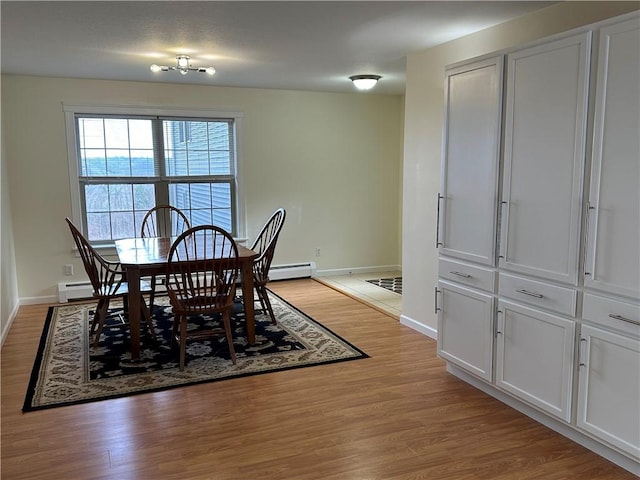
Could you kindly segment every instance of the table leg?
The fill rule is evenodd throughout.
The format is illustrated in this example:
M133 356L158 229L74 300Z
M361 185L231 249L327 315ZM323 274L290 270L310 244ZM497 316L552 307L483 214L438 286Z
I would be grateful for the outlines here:
M129 295L129 318L130 330L131 352L132 360L140 360L140 337L141 305L140 282L140 270L138 266L128 266L126 272Z
M244 306L247 335L247 340L249 344L255 344L255 323L254 300L253 269L253 258L249 261L244 261L241 266L242 276L242 286Z

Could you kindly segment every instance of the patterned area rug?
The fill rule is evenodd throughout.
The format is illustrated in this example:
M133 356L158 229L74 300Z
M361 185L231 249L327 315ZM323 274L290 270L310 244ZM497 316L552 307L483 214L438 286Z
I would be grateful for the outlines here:
M89 326L96 303L80 303L50 307L39 346L23 408L23 412L106 399L200 383L323 364L366 358L366 354L329 330L270 291L271 302L279 324L272 325L270 317L256 311L256 345L247 345L242 306L239 302L233 316L234 344L238 365L232 365L225 339L187 342L186 367L181 373L178 367L178 349L169 347L172 313L166 297L158 298L154 310L154 325L159 340L154 340L148 335L143 335L140 362L131 362L128 330L121 328L105 328L97 348L89 345ZM196 329L205 324L221 323L220 317L199 317L193 321ZM115 322L122 312L120 304L114 302L108 322Z
M386 289L398 294L402 295L402 277L394 277L392 278L384 278L368 280L366 281L368 282Z

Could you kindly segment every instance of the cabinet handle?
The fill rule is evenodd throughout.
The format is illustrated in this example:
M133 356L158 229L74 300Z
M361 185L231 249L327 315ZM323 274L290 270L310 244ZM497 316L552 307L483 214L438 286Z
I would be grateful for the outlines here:
M500 327L500 316L501 316L503 312L501 310L497 310L498 316L498 320L496 328L496 337L503 334Z
M542 298L545 297L541 294L536 293L528 291L524 289L516 289L516 292L530 296L537 298Z
M451 274L465 278L472 278L472 276L471 275L460 272L454 271L450 271L450 275Z
M434 303L435 309L434 313L437 314L442 309L438 307L438 293L440 292L436 286L434 289Z
M617 314L609 314L609 317L614 319L619 320L630 323L636 325L640 325L640 321L633 320Z
M579 367L583 367L587 365L585 363L583 360L583 353L584 355L583 346L583 342L586 346L587 340L587 339L583 337L580 338L579 358Z
M500 230L505 232L504 238L499 238L500 242L498 254L498 258L506 259L505 254L503 251L503 246L506 242L506 226L504 220L504 216L507 209L508 202L503 200L501 203L502 207L501 212L501 221Z
M436 222L437 220L436 231L436 248L440 247L438 246L443 246L443 244L440 240L440 208L441 200L445 198L439 193L438 192L437 199L437 217Z
M583 258L584 276L591 275L591 272L587 271L588 247L589 239L590 221L591 211L595 210L595 206L594 208L588 200L587 205L587 210L585 227L584 251Z

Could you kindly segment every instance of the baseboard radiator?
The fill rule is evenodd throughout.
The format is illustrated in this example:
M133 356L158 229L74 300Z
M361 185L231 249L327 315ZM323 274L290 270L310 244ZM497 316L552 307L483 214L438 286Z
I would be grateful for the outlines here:
M270 280L282 280L300 278L306 278L315 276L316 270L316 266L315 262L306 263L285 265L272 265L269 271L269 276Z
M62 282L58 284L58 294L60 303L64 303L73 300L92 298L93 294L93 289L89 281L85 281L83 282L70 282L68 283Z
M315 275L316 266L314 261L309 263L272 266L269 273L270 280L280 280L311 277ZM65 303L69 301L90 298L92 298L93 289L89 281L82 282L62 282L58 284L58 294L60 303Z

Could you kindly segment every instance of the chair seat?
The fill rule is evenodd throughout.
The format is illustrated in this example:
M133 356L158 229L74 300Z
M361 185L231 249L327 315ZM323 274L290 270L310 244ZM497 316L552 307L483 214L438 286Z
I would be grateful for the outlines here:
M233 298L228 295L203 296L196 296L185 299L181 299L177 302L171 302L175 312L178 313L184 313L188 312L192 313L196 310L201 313L204 313L208 311L218 311L221 309L233 307ZM211 307L215 304L215 308Z
M96 292L95 297L112 297L128 295L129 291L127 282L123 282L116 286L103 285L99 292ZM150 283L147 281L141 280L140 285L140 292L143 294L147 294L152 291Z

